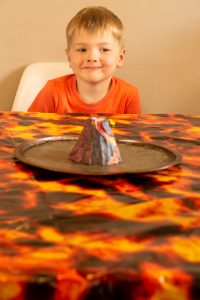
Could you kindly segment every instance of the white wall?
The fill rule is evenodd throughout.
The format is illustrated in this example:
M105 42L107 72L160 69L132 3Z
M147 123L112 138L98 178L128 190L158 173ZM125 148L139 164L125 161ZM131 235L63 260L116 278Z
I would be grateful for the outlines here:
M101 5L113 10L122 20L126 29L126 36L127 56L124 68L117 71L118 75L138 86L141 94L142 108L143 113L185 113L200 114L200 0L194 0L117 0L97 1L77 0L73 1L59 0L36 0L32 1L22 0L0 0L0 110L10 110L12 103L22 72L27 64L37 61L65 61L65 28L67 23L78 10L89 5Z

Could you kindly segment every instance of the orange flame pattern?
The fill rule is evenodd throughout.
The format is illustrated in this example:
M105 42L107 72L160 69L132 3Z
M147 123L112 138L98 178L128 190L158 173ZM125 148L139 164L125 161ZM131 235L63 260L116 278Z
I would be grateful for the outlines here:
M200 290L200 116L184 115L116 115L112 117L116 125L112 130L117 137L159 143L182 154L182 164L156 173L100 177L92 177L54 173L24 165L13 158L13 150L19 143L53 135L79 134L87 116L32 113L21 113L1 112L0 127L0 285L0 300L91 300L123 299L130 300L199 300Z

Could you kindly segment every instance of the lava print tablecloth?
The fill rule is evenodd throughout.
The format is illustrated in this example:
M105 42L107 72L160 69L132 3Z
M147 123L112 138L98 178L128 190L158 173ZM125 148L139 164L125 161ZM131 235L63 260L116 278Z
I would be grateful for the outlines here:
M151 300L200 300L200 116L188 115L115 115L111 117L115 123L113 130L116 137L159 144L175 151L183 157L180 164L158 172L109 176L88 176L58 173L26 165L14 158L14 149L22 143L50 136L79 135L87 116L81 115L59 115L55 114L0 112L0 300Z

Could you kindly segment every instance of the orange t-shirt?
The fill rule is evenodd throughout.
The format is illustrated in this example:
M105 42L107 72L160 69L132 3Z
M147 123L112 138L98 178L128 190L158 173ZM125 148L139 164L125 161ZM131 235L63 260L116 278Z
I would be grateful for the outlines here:
M113 77L111 86L106 96L95 104L88 104L83 101L80 97L77 90L76 85L76 78L74 74L70 74L65 76L50 80L46 84L43 88L39 93L28 110L30 112L44 112L64 114L67 113L97 113L120 114L134 114L140 113L140 100L138 91L136 87L116 77Z

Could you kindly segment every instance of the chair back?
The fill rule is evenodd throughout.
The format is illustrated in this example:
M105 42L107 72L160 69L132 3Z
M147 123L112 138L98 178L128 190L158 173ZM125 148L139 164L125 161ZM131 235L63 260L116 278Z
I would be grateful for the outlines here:
M24 71L21 78L12 106L11 111L27 111L29 107L39 92L48 80L68 74L73 73L67 62L39 62L37 63L33 63L27 66Z

